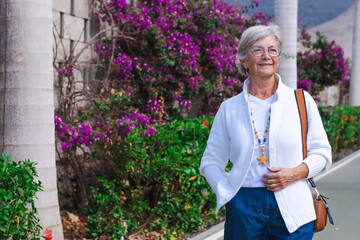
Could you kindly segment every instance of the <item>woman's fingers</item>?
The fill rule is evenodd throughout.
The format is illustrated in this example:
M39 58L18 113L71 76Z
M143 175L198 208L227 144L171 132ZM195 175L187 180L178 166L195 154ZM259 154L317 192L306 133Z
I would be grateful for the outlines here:
M291 169L287 168L275 167L271 168L268 168L270 172L271 173L265 174L264 175L264 179L263 177L262 181L269 191L278 191L284 188L289 185L292 181L292 176Z

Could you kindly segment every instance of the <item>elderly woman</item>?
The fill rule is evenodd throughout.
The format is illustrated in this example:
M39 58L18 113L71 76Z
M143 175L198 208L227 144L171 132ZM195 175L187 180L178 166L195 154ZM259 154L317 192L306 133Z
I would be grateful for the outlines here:
M217 195L217 211L226 203L225 239L237 240L242 239L312 239L314 222L316 218L310 189L306 179L328 170L331 164L331 149L315 102L309 94L305 92L305 97L308 120L307 149L307 157L303 160L302 147L301 125L294 90L284 85L280 77L276 72L278 67L282 44L279 27L275 25L250 27L243 33L239 44L237 58L240 62L239 67L241 72L248 75L241 93L223 102L217 112L201 162L200 171ZM231 171L226 174L225 169L229 160L234 164Z

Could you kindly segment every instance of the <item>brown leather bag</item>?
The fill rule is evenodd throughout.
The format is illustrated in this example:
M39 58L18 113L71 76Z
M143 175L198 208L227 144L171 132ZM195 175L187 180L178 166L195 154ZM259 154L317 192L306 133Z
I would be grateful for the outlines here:
M314 207L317 219L315 220L314 225L314 232L322 231L325 227L327 223L327 214L324 203L323 199L321 197L318 199L315 193L311 196L313 197Z
M316 215L316 219L314 223L314 232L318 232L323 230L327 223L327 217L329 217L329 220L332 225L334 224L330 212L329 208L326 201L325 202L325 197L320 194L317 189L313 178L309 178L308 180L310 184L313 188L316 194L313 194L313 199L314 207ZM303 160L307 157L307 147L306 143L308 126L307 120L307 116L304 93L302 89L295 90L295 95L298 107L301 125L302 135Z

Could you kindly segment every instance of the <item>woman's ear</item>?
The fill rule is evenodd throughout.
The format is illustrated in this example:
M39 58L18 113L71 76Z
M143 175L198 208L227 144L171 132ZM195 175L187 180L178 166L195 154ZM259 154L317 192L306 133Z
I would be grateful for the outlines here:
M240 62L244 68L245 69L247 70L248 68L248 66L246 62L246 59L242 59L244 60L240 60Z

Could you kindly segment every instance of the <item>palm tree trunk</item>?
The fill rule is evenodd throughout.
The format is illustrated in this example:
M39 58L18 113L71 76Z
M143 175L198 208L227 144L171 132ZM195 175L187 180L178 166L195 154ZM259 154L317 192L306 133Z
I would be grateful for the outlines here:
M352 53L352 65L351 70L350 87L349 104L353 106L359 106L360 104L360 49L360 8L360 0L354 0L355 7L354 24L353 34Z
M283 81L286 85L295 89L297 88L297 66L296 62L297 50L297 24L298 0L275 0L274 5L275 23L281 27L283 44L282 55L278 71L281 76Z
M27 159L38 163L37 168L39 179L44 187L44 191L37 194L36 206L39 212L40 223L44 229L48 228L53 230L53 239L63 239L63 232L60 217L58 199L55 156L54 119L53 76L52 63L53 59L52 12L52 0L1 0L0 5L0 125L0 151L10 155L15 161Z

